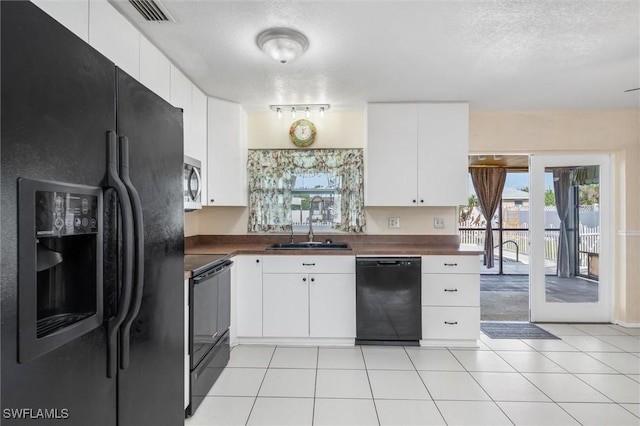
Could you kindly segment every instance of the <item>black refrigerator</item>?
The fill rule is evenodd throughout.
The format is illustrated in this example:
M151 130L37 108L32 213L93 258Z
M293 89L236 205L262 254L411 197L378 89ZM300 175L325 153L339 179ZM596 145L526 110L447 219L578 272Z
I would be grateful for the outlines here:
M1 198L0 202L1 262L1 424L108 426L181 425L184 419L184 388L183 161L182 112L165 102L31 3L24 1L1 1L0 5L1 23Z

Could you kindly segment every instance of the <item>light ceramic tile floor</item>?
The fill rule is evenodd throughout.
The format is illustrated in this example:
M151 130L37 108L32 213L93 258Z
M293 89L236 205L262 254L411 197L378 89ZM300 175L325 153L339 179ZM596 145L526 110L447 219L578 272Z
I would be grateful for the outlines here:
M551 324L542 326L563 340L491 339L483 335L477 349L360 346L335 348L325 347L258 346L240 345L232 350L229 364L194 416L184 422L186 426L247 425L566 425L640 425L640 330L600 324Z

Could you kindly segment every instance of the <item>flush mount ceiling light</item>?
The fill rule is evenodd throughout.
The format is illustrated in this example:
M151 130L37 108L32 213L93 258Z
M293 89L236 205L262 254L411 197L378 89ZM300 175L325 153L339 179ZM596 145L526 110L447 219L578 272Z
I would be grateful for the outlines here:
M292 61L306 51L309 45L308 39L301 33L292 29L282 28L273 28L265 31L258 35L257 44L268 56L281 63L287 63Z

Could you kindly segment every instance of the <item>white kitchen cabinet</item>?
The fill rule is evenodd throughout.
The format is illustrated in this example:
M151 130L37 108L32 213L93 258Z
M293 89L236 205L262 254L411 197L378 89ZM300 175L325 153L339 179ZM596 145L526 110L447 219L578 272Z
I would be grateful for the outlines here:
M372 103L367 105L367 140L365 154L365 204L369 206L452 206L464 204L467 198L468 152L468 103Z
M308 274L263 274L263 336L268 337L304 337L309 335L309 297Z
M140 82L168 102L171 100L171 63L158 48L142 35L140 38Z
M416 146L417 142L417 104L368 104L367 111L367 139L365 153L366 162L365 169L365 205L372 206L406 206L415 205L417 194L416 186L418 177L417 170Z
M268 337L284 337L341 339L345 338L354 339L356 330L355 297L355 261L353 256L263 256L263 336Z
M184 151L187 156L193 145L193 139L191 133L192 83L183 73L172 64L170 66L170 103L175 107L183 109L183 123Z
M440 206L456 206L466 204L468 197L468 120L469 114L468 103L425 103L418 105L418 140L417 153L418 165L417 196L419 205Z
M55 0L32 0L33 3L84 41L88 43L89 35L89 0L69 0L65 1Z
M208 98L208 114L207 173L207 196L202 205L217 206L246 206L248 199L247 172L247 118L246 111L238 104L214 98Z
M474 255L431 255L422 257L422 345L471 346L477 346L477 340L480 334L480 268L479 257Z
M309 333L310 337L356 338L356 301L355 274L309 274Z
M89 9L89 44L108 58L136 80L140 80L140 32L106 0L90 0Z
M207 164L208 160L207 155L207 98L205 94L196 87L198 86L192 85L192 98L190 124L191 128L190 133L191 140L185 144L185 154L200 161L201 163L201 175L203 202L207 192L207 176L208 168Z
M236 336L241 337L262 337L263 305L263 284L262 255L239 255L234 258L235 263L236 281L236 315L235 315L237 327Z

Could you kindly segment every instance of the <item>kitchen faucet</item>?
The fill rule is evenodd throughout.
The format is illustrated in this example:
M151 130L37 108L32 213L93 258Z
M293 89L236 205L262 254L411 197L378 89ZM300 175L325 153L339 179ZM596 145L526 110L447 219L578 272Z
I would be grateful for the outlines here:
M317 199L322 202L321 213L324 209L324 201L322 197L316 195L310 200L309 213L309 234L308 232L309 243L314 243L313 238L314 236L312 226L313 219L312 216L313 206L313 202Z

